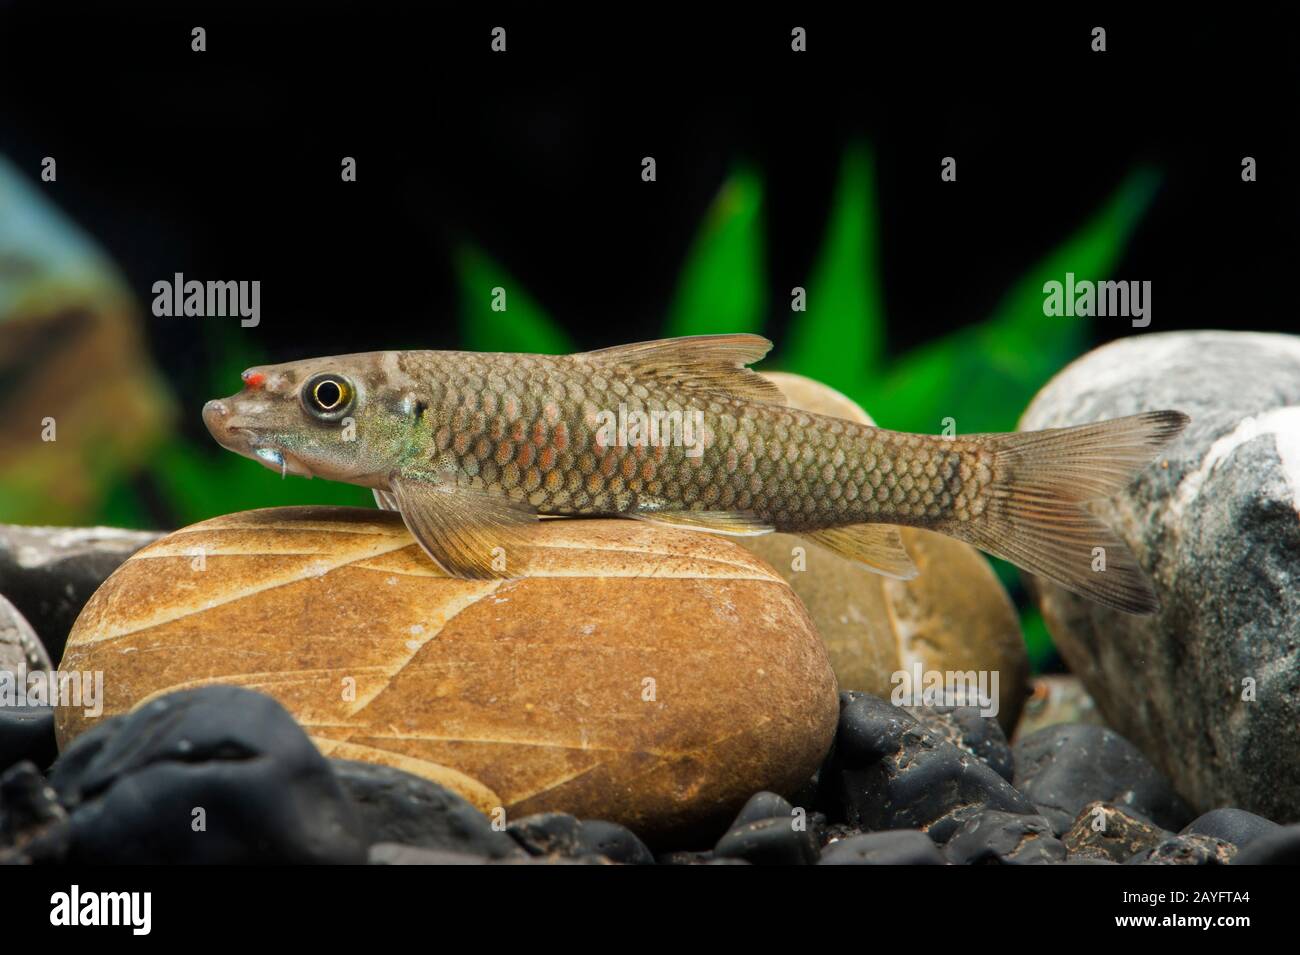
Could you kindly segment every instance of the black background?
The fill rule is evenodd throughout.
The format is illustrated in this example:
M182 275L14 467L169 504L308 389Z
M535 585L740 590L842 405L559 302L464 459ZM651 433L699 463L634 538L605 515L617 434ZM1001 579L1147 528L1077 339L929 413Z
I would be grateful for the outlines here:
M1013 281L1096 211L1137 163L1159 168L1162 184L1114 277L1153 281L1153 331L1198 327L1297 330L1291 279L1300 245L1296 114L1298 39L1277 16L1245 4L1221 14L950 14L927 7L914 16L795 6L629 5L623 9L492 6L337 4L199 6L8 4L0 16L0 150L37 181L42 156L57 157L59 180L39 187L105 246L146 304L154 281L182 271L189 277L262 280L260 343L270 361L383 347L454 347L457 341L451 248L469 238L505 266L585 348L657 336L688 245L722 179L743 160L764 173L771 311L765 331L781 344L789 287L804 282L821 240L843 145L863 139L874 149L890 349L895 351L985 317ZM203 339L192 323L149 322L155 357L188 402L202 402ZM958 157L959 183L940 183L939 159ZM808 28L809 53L791 54L789 29ZM508 28L508 53L489 51L491 26ZM1090 52L1092 26L1108 27L1108 53ZM657 157L658 183L641 182L640 158ZM1259 182L1240 181L1242 156L1257 157ZM190 27L207 28L207 53L190 51ZM342 156L357 157L358 182L340 181ZM1098 339L1131 332L1124 323L1097 324Z

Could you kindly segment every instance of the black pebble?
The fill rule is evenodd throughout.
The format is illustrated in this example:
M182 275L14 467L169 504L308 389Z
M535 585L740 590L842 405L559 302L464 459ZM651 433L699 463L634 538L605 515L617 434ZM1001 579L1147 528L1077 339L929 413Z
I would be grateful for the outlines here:
M30 761L40 768L48 768L57 756L57 746L54 728L54 707L48 706L0 706L0 772L24 760Z
M841 712L834 752L822 771L823 801L830 809L833 818L867 830L922 829L937 843L945 842L966 820L987 809L1030 815L1036 814L1036 807L982 760L961 749L905 711L867 693L841 693Z
M1237 865L1293 865L1300 864L1300 823L1283 827L1254 839L1249 846L1239 851L1231 862Z
M78 737L54 765L49 779L71 816L70 862L94 864L236 863L240 864L359 863L366 861L365 829L326 760L284 708L269 696L238 687L210 686L168 694L125 715L113 718ZM199 808L206 828L196 832Z
M1067 859L1066 845L1056 837L1049 822L1041 816L1015 814L998 811L986 811L968 820L947 842L944 851L949 862L961 865L991 864L1018 865L1060 863Z
M1253 813L1238 808L1219 808L1208 812L1199 817L1182 830L1182 834L1198 834L1216 837L1243 848L1262 836L1272 833L1282 828L1278 824Z
M32 762L21 762L7 769L0 777L0 864L58 863L66 858L70 832L67 814L57 800L57 795Z
M750 797L733 822L731 828L735 828L749 823L771 818L782 818L789 819L793 817L794 805L779 794L767 791L761 791Z
M1086 724L1063 724L1047 727L1018 742L1014 748L1016 788L1038 806L1040 812L1049 819L1058 835L1065 832L1089 803L1100 801L1117 805L1146 818L1162 828L1176 832L1192 819L1191 811L1160 772L1134 746L1108 728Z
M1137 854L1125 863L1132 865L1142 864L1157 865L1223 865L1229 863L1237 851L1235 846L1221 839L1206 835L1189 834L1185 835L1172 835L1151 849Z
M806 823L790 816L762 819L732 828L715 845L713 853L716 859L741 859L756 865L797 865L816 864L819 854L817 835L807 828Z
M949 742L983 761L1006 781L1013 782L1014 764L1012 750L996 717L981 715L979 708L971 706L920 706L907 709L921 722L943 735Z
M655 864L654 856L641 840L630 830L618 824L601 820L584 821L565 813L544 813L525 817L510 823L507 829L510 836L532 856L557 856L563 858L577 859L595 855L611 861L629 865Z
M397 843L408 846L496 858L523 855L524 851L504 829L494 829L490 820L459 795L431 781L387 766L342 759L330 759L333 770L366 829L369 843Z
M943 855L930 837L917 830L893 830L859 834L835 841L823 848L819 865L945 865Z

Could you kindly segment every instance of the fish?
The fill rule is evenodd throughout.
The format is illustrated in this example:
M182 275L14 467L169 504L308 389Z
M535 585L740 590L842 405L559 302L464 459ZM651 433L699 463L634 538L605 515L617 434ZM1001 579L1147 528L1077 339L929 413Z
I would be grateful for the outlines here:
M1159 602L1132 552L1086 505L1122 490L1189 422L1175 410L1152 411L1080 426L1021 433L930 435L897 432L789 407L778 387L748 366L765 357L772 343L756 334L724 334L650 341L561 356L453 351L385 351L308 359L247 369L238 394L206 403L201 416L218 444L281 473L370 487L380 508L397 511L427 556L448 575L470 580L514 577L506 556L541 518L619 517L726 535L796 534L885 576L907 580L918 574L899 533L900 526L923 528L958 539L1110 608L1133 614L1154 613Z

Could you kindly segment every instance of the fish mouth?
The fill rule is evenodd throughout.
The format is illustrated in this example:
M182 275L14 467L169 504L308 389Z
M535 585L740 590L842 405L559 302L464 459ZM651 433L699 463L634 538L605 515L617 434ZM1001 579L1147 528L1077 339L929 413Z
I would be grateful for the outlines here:
M229 420L227 408L222 401L207 402L203 410L203 420L212 436L222 447L262 464L269 469L278 472L285 478L290 474L308 478L314 477L311 470L295 456L272 444L259 429L245 424L234 424Z

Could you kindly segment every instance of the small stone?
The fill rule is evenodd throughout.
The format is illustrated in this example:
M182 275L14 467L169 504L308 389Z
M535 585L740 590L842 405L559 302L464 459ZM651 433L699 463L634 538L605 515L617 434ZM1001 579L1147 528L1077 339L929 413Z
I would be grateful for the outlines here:
M0 706L0 772L24 760L29 760L41 768L48 768L58 755L54 728L55 711L52 706Z
M56 794L32 762L23 762L11 767L0 776L0 864L61 863L66 856L70 837L67 814L57 800Z
M1067 858L1067 848L1054 834L1050 823L1043 816L1014 814L1000 811L987 811L968 819L948 841L943 852L950 863L965 865L991 864L1014 865L1061 863Z
M1209 836L1193 834L1169 836L1151 849L1137 854L1125 864L1176 865L1225 865L1231 862L1237 851L1236 847L1224 840Z
M523 850L506 831L493 829L491 821L459 795L426 779L387 766L344 759L330 759L335 775L352 801L372 843L396 843L406 846L499 858L523 854Z
M1086 723L1096 725L1105 725L1094 701L1079 678L1071 674L1045 674L1031 678L1029 694L1012 738L1015 742L1049 726L1067 723Z
M805 826L798 825L793 817L763 819L735 827L722 836L714 848L714 858L739 858L756 865L808 865L817 863L819 855L817 836Z
M1239 848L1243 848L1262 836L1272 833L1282 828L1279 824L1253 813L1241 809L1225 807L1213 810L1202 815L1183 829L1182 834L1197 834L1217 837L1233 844Z
M732 828L769 818L793 818L794 806L782 796L768 791L761 791L751 796L733 822Z
M1252 840L1248 847L1241 849L1232 860L1232 864L1241 865L1293 865L1300 864L1300 823L1283 827Z
M9 598L39 636L47 653L45 668L49 668L49 660L60 660L71 627L86 602L111 573L135 551L159 538L162 534L101 527L87 528L33 527L14 525L0 525L0 592Z
M566 813L544 813L531 816L511 822L506 829L513 840L532 856L556 856L573 859L598 856L620 864L637 865L655 864L654 856L635 834L621 825L601 820L584 821Z
M601 856L589 855L574 859L557 856L533 857L523 853L518 855L495 859L476 854L382 842L371 846L368 853L368 863L372 865L504 865L608 865L611 861Z
M950 743L982 760L1007 781L1011 783L1014 773L1014 763L1011 749L996 717L982 715L976 706L923 706L905 708L918 720L943 735Z
M921 831L904 829L860 834L836 840L823 848L819 864L825 865L945 865L943 855L930 837Z
M1122 864L1140 852L1149 851L1171 835L1148 820L1127 811L1121 807L1095 801L1084 808L1062 839L1072 858L1099 858Z
M71 816L72 840L68 862L84 864L236 863L241 864L353 863L365 861L365 830L329 764L285 710L268 696L238 687L216 685L170 693L86 732L65 750L51 771L50 781Z
M989 808L1028 816L1036 813L1033 805L985 762L958 747L902 709L870 695L850 692L841 694L842 707L834 752L823 773L824 800L848 823L869 830L912 828L923 830L937 843L944 842L968 819Z
M1058 835L1065 832L1089 803L1106 802L1146 817L1164 829L1176 831L1191 820L1191 812L1160 772L1131 744L1108 728L1083 724L1065 724L1048 727L1018 742L1013 749L1016 769L1014 783L1017 789L1039 807L1039 811L1050 820Z
M37 670L52 670L52 663L44 645L30 624L22 614L4 595L0 593L0 670L15 673Z

